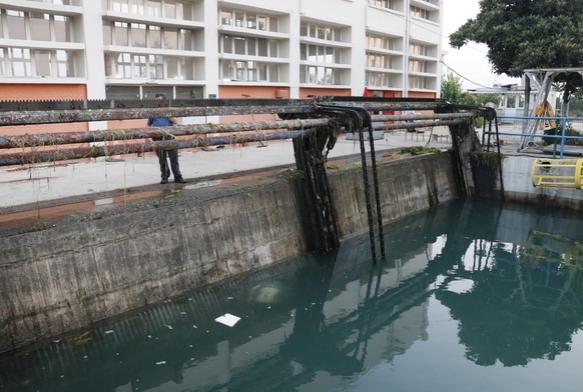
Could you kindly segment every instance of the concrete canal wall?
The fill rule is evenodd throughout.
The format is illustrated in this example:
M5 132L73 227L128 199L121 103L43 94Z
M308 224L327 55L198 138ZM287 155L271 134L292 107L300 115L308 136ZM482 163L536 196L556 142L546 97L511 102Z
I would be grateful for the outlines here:
M138 202L83 216L77 216L49 224L43 230L0 237L1 298L0 303L0 352L5 352L37 341L82 328L94 323L168 298L205 285L222 281L236 275L254 270L307 250L307 233L298 185L303 181L292 176L283 175L239 186L221 186L176 193L162 199ZM380 194L384 223L459 197L450 152L379 162ZM349 165L338 170L327 170L340 234L343 238L367 229L368 224L361 168Z
M502 161L502 174L505 200L548 207L576 210L579 211L583 210L583 194L582 190L568 189L544 188L536 188L532 185L531 176L531 172L532 164L535 158L524 156L505 156Z

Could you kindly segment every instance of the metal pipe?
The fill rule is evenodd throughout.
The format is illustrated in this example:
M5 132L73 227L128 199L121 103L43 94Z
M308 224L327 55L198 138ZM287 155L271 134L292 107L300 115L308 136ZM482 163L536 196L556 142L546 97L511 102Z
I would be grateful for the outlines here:
M43 111L26 111L4 112L0 118L0 126L11 125L40 124L82 122L137 119L146 119L152 117L184 117L248 115L291 113L311 113L315 111L315 106L311 105L293 106L281 106L237 106L215 107L172 107L150 108L111 109L89 110L65 110Z
M290 132L268 134L264 135L231 135L231 137L224 137L204 139L199 138L191 140L172 140L156 142L140 143L131 143L106 146L81 147L77 148L27 152L8 154L0 154L0 166L31 164L45 162L49 162L106 156L148 152L153 151L157 148L192 148L204 146L221 145L261 141L278 140L298 137L306 131L288 131Z
M365 199L367 214L367 218L369 230L369 236L371 252L373 263L376 263L376 248L374 238L374 227L370 194L366 156L364 137L364 127L371 127L370 114L358 107L340 106L342 105L326 106L322 105L322 108L328 111L334 111L340 113L344 113L350 116L350 120L347 124L347 132L358 132L363 176Z
M471 118L475 114L466 112L464 113L445 113L441 114L430 113L414 115L372 115L372 121L413 121L423 119L448 119L467 118Z
M462 119L432 121L420 122L411 123L413 122L404 123L382 124L373 124L373 128L376 130L407 129L418 128L426 128L439 126L450 125L455 125L467 122L470 120L467 118L461 118Z
M234 132L244 132L256 130L310 129L319 126L327 125L329 120L325 118L320 119L275 121L240 123L205 124L171 126L169 127L152 127L124 129L114 129L76 132L14 135L0 136L0 149L47 146L67 144L99 142L118 140L139 139L166 136L170 134L177 136L184 136L198 134L225 133Z

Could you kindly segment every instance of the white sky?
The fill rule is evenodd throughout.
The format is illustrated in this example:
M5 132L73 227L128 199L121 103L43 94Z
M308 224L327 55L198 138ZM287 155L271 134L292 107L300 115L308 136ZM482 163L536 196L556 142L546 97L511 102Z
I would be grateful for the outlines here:
M481 85L489 87L496 83L501 84L515 83L520 84L520 79L514 78L510 78L505 75L497 75L492 72L492 68L486 57L487 51L487 46L483 44L478 44L471 42L458 50L454 49L449 46L449 35L454 32L469 19L474 19L479 12L479 0L443 0L443 6L444 15L443 26L443 48L448 54L444 56L444 63L470 81L462 79L464 89L473 89Z

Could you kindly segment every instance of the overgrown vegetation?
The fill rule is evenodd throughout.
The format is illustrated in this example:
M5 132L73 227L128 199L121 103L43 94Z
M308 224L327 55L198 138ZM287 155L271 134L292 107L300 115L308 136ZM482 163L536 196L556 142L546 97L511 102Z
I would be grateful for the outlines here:
M414 155L419 155L433 153L441 153L441 150L437 149L437 148L418 146L412 146L403 149L398 152L398 154L403 155L407 154Z
M441 98L442 98L453 104L460 104L474 106L485 107L489 102L497 106L501 102L501 96L494 94L471 94L467 91L464 91L462 83L460 78L451 73L448 73L441 83ZM474 127L479 128L483 126L483 117L474 117L473 122Z
M557 127L552 129L542 131L546 135L555 135L562 136L562 122L557 120ZM571 124L567 122L567 125L565 131L565 136L581 136L581 133L574 129ZM560 144L561 140L560 138L542 137L542 142L546 145L556 144L554 143ZM566 145L583 145L583 139L566 139L565 142Z

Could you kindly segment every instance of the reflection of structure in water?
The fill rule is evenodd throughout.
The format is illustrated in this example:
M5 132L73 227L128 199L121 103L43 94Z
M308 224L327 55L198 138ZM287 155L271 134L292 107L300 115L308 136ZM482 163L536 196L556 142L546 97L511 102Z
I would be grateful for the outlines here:
M548 233L531 229L526 242L520 252L520 259L524 262L536 265L546 262L552 262L562 264L568 267L574 267L579 269L583 269L583 244L573 239L561 235Z

